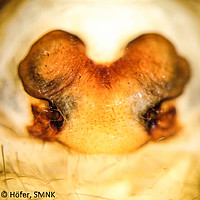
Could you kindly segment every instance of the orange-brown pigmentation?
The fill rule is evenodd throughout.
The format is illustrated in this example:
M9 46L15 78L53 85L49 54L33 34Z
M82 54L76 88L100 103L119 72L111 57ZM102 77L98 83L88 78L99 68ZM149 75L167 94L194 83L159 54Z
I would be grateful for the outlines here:
M43 108L43 109L36 105L32 105L32 110L34 117L34 121L33 125L27 127L30 134L34 136L42 139L48 141L55 141L57 137L60 132L63 123L63 119L59 112L59 111L54 108L48 108L50 109Z
M173 101L166 101L164 102L159 104L147 111L144 116L144 119L146 123L147 130L151 136L152 140L158 141L159 140L165 139L165 138L173 135L177 133L181 127L180 126L177 119L175 104Z
M28 129L32 135L50 140L58 140L69 147L77 151L85 153L121 153L130 152L138 148L152 138L155 140L172 135L178 130L176 120L176 115L175 108L165 100L173 99L181 94L190 76L190 71L189 66L186 60L178 55L174 47L167 39L160 35L156 34L148 34L142 35L128 44L124 51L124 55L119 59L112 63L108 64L97 64L87 57L85 51L85 46L82 41L75 36L63 31L52 31L44 36L35 43L26 57L19 65L19 74L25 89L28 94L36 98L49 101L57 110L62 116L62 125L57 127L53 126L53 130L51 133L52 126L45 128L49 122L49 117L39 112L40 108L33 110L34 122ZM156 113L151 113L152 108L156 108ZM159 108L155 107L160 104Z

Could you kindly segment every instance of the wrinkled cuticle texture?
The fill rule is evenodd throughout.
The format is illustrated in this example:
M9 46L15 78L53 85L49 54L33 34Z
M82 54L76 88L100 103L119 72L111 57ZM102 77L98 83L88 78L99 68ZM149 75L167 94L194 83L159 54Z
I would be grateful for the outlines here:
M119 153L130 152L138 148L152 138L156 140L163 137L167 137L174 134L178 129L175 108L175 104L168 100L173 99L181 94L190 76L190 72L189 65L186 60L178 55L174 47L167 39L160 35L156 34L146 34L141 36L130 42L124 50L124 54L121 58L114 62L105 64L95 63L86 56L85 46L82 41L75 36L60 30L50 32L37 41L31 48L29 53L19 66L19 75L22 81L24 88L28 94L36 98L48 100L62 116L62 125L57 129L48 126L52 119L45 117L46 121L33 112L34 118L33 126L29 126L29 132L37 137L50 140L58 140L75 150L85 153ZM38 128L45 124L48 129L47 133L41 131L46 128ZM35 106L35 113L43 112L37 104L38 110ZM150 112L156 107L156 113ZM36 126L40 131L36 131Z

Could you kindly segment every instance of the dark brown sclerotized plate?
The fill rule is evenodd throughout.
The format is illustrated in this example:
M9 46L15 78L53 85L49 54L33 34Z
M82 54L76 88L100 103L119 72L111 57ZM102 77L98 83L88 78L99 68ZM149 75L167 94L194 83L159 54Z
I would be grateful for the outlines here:
M190 74L189 66L186 60L178 55L174 47L167 39L160 35L156 34L146 34L139 37L128 44L124 51L123 56L114 62L105 64L95 63L86 56L86 51L85 46L82 41L75 36L63 31L54 31L47 34L40 39L33 45L25 59L20 63L19 70L19 74L27 93L36 98L43 99L50 102L50 108L44 109L36 108L42 106L38 105L32 105L33 110L34 120L33 125L28 127L29 132L33 135L40 138L51 141L57 139L75 150L86 153L120 153L132 151L147 142L151 135L154 139L158 139L175 134L178 129L176 119L174 106L171 102L166 103L165 100L170 100L180 95L189 78ZM59 116L53 118L54 113Z

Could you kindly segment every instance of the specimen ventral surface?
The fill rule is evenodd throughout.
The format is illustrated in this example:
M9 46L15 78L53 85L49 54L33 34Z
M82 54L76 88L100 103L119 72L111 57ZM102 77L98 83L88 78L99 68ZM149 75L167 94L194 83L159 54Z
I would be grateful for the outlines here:
M109 1L70 1L36 0L22 1L10 1L0 12L0 130L0 142L3 148L1 163L0 189L10 191L26 191L32 193L36 191L56 191L56 198L65 200L93 200L100 199L133 200L159 200L162 196L162 200L190 200L199 198L199 181L200 173L199 169L200 113L199 79L200 69L199 57L200 47L200 16L197 1L179 0L160 0ZM117 155L87 155L70 151L67 146L56 142L46 142L30 136L27 130L27 126L31 128L34 123L34 115L40 117L42 112L44 122L51 120L58 124L64 122L57 107L49 107L48 101L36 100L33 96L31 100L24 90L17 72L19 64L28 54L32 45L48 32L59 29L77 35L85 45L87 57L96 63L104 64L114 62L123 57L123 53L128 43L144 33L158 33L166 37L175 47L179 55L186 58L190 65L192 75L181 96L176 99L176 107L180 121L183 126L177 135L159 142L150 142L132 153ZM145 116L148 120L155 117L155 112L148 111ZM161 109L169 108L171 104L162 104ZM39 102L41 107L34 106ZM60 130L56 125L55 132ZM152 128L148 131L152 133Z

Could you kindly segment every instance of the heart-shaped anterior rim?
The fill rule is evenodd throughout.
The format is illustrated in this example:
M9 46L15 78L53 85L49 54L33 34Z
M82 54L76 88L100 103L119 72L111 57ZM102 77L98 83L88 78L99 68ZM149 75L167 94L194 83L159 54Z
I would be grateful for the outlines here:
M27 93L36 98L47 100L57 108L62 115L64 120L61 128L59 127L60 133L57 139L75 150L87 153L120 153L132 151L148 141L150 137L147 132L145 121L142 117L148 110L166 100L172 99L180 95L189 78L190 74L189 66L186 60L178 55L174 47L167 39L160 35L156 34L144 34L130 42L124 50L123 56L119 59L112 63L96 63L87 57L85 46L81 40L73 35L63 31L57 30L47 34L40 39L31 47L30 51L24 60L19 64L19 75Z

